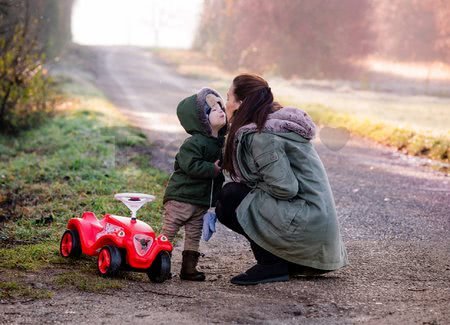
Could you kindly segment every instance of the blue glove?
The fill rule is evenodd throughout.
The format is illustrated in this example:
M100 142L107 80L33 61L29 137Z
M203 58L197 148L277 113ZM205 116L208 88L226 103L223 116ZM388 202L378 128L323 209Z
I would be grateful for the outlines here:
M215 226L217 218L215 212L211 211L209 211L204 215L203 220L203 226L202 235L204 240L207 241L211 238L214 232L216 232L216 228Z

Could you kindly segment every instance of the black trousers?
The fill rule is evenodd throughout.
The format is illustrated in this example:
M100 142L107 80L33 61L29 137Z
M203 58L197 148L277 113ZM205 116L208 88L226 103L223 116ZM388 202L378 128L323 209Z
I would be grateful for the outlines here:
M218 197L218 200L216 204L216 214L219 221L224 225L235 232L245 236L250 243L251 248L258 264L269 265L282 263L287 265L291 264L283 259L272 254L261 247L248 237L239 223L237 219L236 210L239 205L246 196L251 190L250 188L243 184L239 183L227 183L222 189Z
M220 222L230 229L246 237L249 242L255 258L260 265L270 265L277 264L281 268L286 268L290 275L315 276L330 272L329 270L322 270L292 263L274 255L261 247L248 237L239 223L237 219L236 210L239 205L251 189L245 185L240 183L228 183L223 187L216 204L216 214Z

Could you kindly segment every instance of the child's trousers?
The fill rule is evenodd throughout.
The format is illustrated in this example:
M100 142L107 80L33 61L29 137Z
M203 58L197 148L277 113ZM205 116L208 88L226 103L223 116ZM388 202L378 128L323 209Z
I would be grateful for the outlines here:
M169 200L164 204L163 223L162 233L166 235L171 243L181 227L185 226L185 237L184 250L199 251L199 246L203 225L203 215L207 212L208 207L191 204L174 200Z

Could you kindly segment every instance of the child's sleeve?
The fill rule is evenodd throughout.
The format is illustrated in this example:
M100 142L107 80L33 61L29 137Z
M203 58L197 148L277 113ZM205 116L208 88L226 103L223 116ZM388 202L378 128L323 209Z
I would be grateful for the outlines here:
M177 159L180 168L188 175L195 178L211 178L215 177L215 168L213 162L209 162L204 160L204 154L201 146L196 140L191 138L183 144L180 148Z

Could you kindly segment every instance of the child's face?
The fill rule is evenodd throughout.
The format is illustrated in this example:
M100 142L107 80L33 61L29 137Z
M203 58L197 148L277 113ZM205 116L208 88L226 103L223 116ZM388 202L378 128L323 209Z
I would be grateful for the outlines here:
M219 129L223 127L226 123L226 117L225 113L221 108L219 104L216 104L211 110L209 116L209 121L211 125L212 128Z

